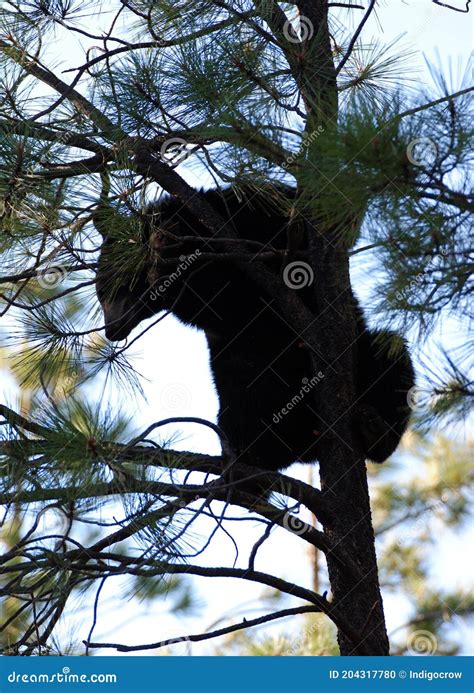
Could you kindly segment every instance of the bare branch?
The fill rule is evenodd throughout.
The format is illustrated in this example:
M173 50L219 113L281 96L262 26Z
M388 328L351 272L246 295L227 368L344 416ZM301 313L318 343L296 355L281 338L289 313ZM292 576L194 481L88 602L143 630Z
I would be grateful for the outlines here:
M472 92L474 89L474 87L467 87L467 88L446 96L440 98L436 100L407 110L393 117L392 121L396 121L423 111L445 102L453 100L465 94Z
M90 649L114 649L121 652L143 651L162 648L176 643L185 642L198 642L212 639L226 635L240 630L249 628L290 616L298 615L308 613L321 613L321 608L314 606L303 606L282 610L252 619L243 619L240 623L205 633L193 635L185 635L143 645L130 646L113 643L93 643L89 641L84 641L84 644Z
M434 4L451 9L451 10L463 13L468 13L469 11L469 7L471 0L466 0L466 5L464 10L459 8L457 8L449 4L442 2L439 0L432 0Z
M347 50L345 54L339 63L336 69L336 74L339 74L344 67L348 60L361 33L366 23L373 11L377 0L370 0L369 6L364 16L359 25L354 33L350 42Z

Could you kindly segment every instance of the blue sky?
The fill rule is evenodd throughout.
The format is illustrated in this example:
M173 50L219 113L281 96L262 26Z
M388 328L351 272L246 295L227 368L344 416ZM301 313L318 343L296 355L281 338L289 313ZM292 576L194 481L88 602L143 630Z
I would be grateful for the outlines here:
M217 401L210 378L206 343L202 334L180 324L171 317L146 333L135 350L134 366L147 377L142 382L146 398L127 401L123 408L133 419L137 429L142 430L155 421L171 416L195 416L215 420L217 412ZM121 600L121 592L113 581L107 582L101 601L99 625L94 638L129 643L142 643L162 637L200 632L226 613L239 612L239 605L258 597L262 589L241 581L216 579L211 582L205 580L197 581L199 598L204 607L198 617L178 621L166 615L166 602L150 609L146 603L142 609L133 602L125 604ZM379 4L378 19L371 19L364 30L364 41L368 42L374 36L388 43L404 33L400 44L413 47L419 52L412 64L419 67L418 77L421 84L430 80L423 57L434 61L437 49L445 67L451 61L454 66L460 57L464 65L471 48L473 36L472 16L450 11L427 0L390 0ZM302 543L281 530L262 549L258 565L291 581L310 580L308 557ZM452 586L459 580L459 575L469 573L463 538L446 533L442 542L442 555L434 563L437 583ZM219 453L219 445L213 433L189 424L182 431L180 441L172 447L212 453ZM84 62L80 44L71 42L66 46L60 38L48 51L67 68ZM406 600L401 596L385 596L389 631L401 624L408 615ZM208 564L222 565L233 560L233 549L229 541L220 534L213 544L212 552L206 555ZM70 629L80 641L86 635L91 619L91 609L81 607L81 615L61 625L65 637ZM256 526L250 533L250 524L246 522L244 531L235 531L242 557L246 554L244 547L251 547L258 535ZM7 378L4 384L4 401L12 401L15 394L12 382ZM193 645L193 654L206 654L212 645ZM307 471L295 466L288 471L306 479ZM354 271L354 281L362 282L363 273ZM464 8L464 3L453 0L452 5ZM367 287L355 285L362 296ZM284 626L278 624L270 630L275 633ZM362 14L355 11L351 14L356 21ZM205 534L207 525L204 519L200 529ZM183 653L183 645L175 653ZM111 400L118 401L116 396L111 395ZM157 611L163 614L157 618Z

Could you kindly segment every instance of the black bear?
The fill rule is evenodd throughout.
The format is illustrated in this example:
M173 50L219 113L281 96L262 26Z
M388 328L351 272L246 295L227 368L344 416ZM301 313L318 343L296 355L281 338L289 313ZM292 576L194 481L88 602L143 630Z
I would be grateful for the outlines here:
M280 314L272 299L240 269L236 260L243 247L236 245L235 258L227 245L225 249L192 213L174 197L150 208L145 216L143 244L145 261L128 271L119 260L118 244L131 243L122 233L120 239L103 216L95 223L104 237L98 268L96 289L104 314L107 339L122 340L143 320L165 310L170 311L183 322L204 329L209 345L211 367L220 403L219 425L242 462L270 470L281 470L296 461L313 462L317 460L318 441L324 433L324 423L317 415L311 390L317 388L319 379L330 376L323 366L318 374L312 374L309 353L302 346L302 339ZM406 394L415 381L409 352L400 337L392 333L368 332L361 309L355 305L358 334L356 345L356 375L357 397L354 407L355 434L360 436L367 459L381 463L395 450L408 423L410 412ZM276 203L270 205L266 193L248 194L239 199L231 188L203 193L206 199L234 230L239 238L248 242L247 252L258 255L268 249L283 250L287 247L288 210L294 195L291 188L285 192L287 205ZM310 290L302 288L300 294L308 307L312 310ZM281 268L281 256L271 266L278 272ZM398 349L390 349L390 343L398 342Z

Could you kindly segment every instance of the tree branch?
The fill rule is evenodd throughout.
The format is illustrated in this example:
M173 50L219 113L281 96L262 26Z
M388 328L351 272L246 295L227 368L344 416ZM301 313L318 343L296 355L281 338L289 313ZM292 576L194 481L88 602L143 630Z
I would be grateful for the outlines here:
M184 642L198 642L212 639L245 629L253 627L279 619L291 616L308 613L321 613L321 608L314 606L303 606L282 610L252 619L243 619L240 623L205 633L193 635L186 635L143 645L127 646L127 645L112 643L94 643L87 641L83 641L86 646L91 649L114 649L121 652L143 651L162 648L177 643Z
M175 574L186 574L207 577L229 577L247 580L272 587L279 591L302 599L314 605L331 619L339 629L343 631L352 642L354 647L359 649L362 654L369 654L360 634L355 631L350 624L344 622L339 613L337 606L328 602L324 596L311 591L277 577L258 571L251 571L247 569L229 568L221 567L217 568L189 565L184 566L171 564L167 564L151 571L143 571L139 569L133 569L127 566L127 571L131 574L141 575L145 573L146 575ZM107 553L100 556L105 560L110 559ZM114 575L113 571L109 574Z
M15 412L7 406L0 404L0 415L3 416L6 422L15 428L19 428L43 437L48 436L49 430L46 428L29 420L21 415ZM12 442L8 442L7 445L12 445Z
M339 63L336 69L337 76L341 72L348 60L361 33L365 25L373 11L377 0L370 0L369 6L366 12L359 25L354 33L350 42L347 50L345 54Z
M71 85L64 82L48 69L40 66L35 58L31 58L25 51L20 49L12 44L0 39L0 50L4 52L10 57L28 73L49 86L61 95L62 100L67 99L76 107L78 111L87 115L93 123L98 126L100 130L104 130L110 133L119 132L119 128L85 97L74 89L75 84L79 81L81 73L77 76ZM54 104L55 109L59 106L59 102Z
M409 116L436 106L447 101L450 101L463 95L472 92L474 89L474 87L468 87L464 89L449 95L442 97L438 99L407 110L393 117L389 122L395 122Z
M35 123L31 123L27 120L23 121L12 119L0 119L0 129L4 132L67 145L94 152L105 156L110 152L107 148L93 141L82 134L61 129L59 130L53 130Z

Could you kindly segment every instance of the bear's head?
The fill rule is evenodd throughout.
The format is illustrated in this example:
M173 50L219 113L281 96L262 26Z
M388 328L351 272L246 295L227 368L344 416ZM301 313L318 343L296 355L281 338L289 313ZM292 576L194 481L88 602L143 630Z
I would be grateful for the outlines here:
M109 238L104 241L101 249L96 277L96 292L103 311L106 337L112 341L119 341L125 339L136 326L143 320L152 316L156 311L150 299L151 288L148 282L147 266L143 263L138 263L135 268L131 267L128 261L120 261L120 254L116 243Z
M179 237L181 220L167 218L157 206L150 206L145 213L137 217L124 217L110 209L102 211L99 218L94 218L95 225L103 237L96 277L96 292L103 311L106 337L113 342L125 339L140 322L162 311L172 309L183 288L186 266L192 261L182 252L186 249Z

